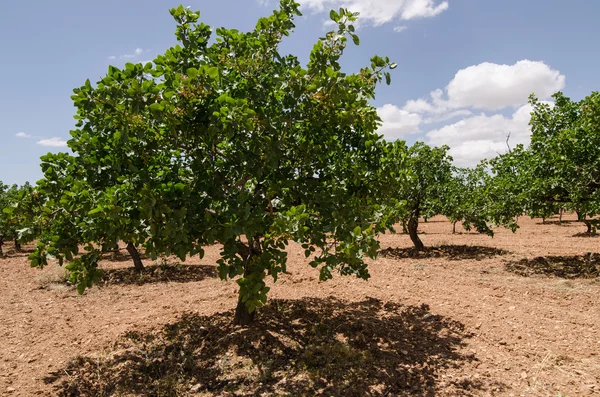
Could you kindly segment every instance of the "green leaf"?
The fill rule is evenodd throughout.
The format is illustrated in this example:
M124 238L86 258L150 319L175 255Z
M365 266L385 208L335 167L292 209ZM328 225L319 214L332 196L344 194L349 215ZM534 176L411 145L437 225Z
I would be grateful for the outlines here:
M219 76L219 68L215 66L216 67L209 67L207 71L208 74L210 78L215 79Z
M158 113L163 111L164 109L163 105L159 103L154 103L149 106L149 107L152 112Z
M329 15L331 20L337 23L340 19L340 17L336 11L332 9Z
M188 68L187 70L187 74L190 79L194 79L198 74L198 70L195 68Z

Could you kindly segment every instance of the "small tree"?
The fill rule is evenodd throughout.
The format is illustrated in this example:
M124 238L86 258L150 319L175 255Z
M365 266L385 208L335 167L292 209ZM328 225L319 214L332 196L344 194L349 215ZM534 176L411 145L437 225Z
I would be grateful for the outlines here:
M7 218L7 214L3 211L10 206L10 201L8 193L8 186L3 184L0 180L0 256L3 256L3 250L4 240L6 235L8 231Z
M380 119L371 103L377 82L391 79L385 69L395 67L387 58L373 57L370 65L356 74L343 74L339 62L349 37L358 44L352 23L358 15L343 9L329 13L338 28L315 43L308 66L304 69L294 55L282 56L277 46L290 33L300 5L290 0L281 0L280 8L269 17L260 19L253 31L246 33L220 28L215 41L210 45L211 28L198 21L200 14L181 7L170 10L178 25L176 35L180 43L155 59L153 65L128 64L124 70L111 67L108 75L94 88L89 83L75 91L74 100L79 109L80 123L69 144L86 173L74 177L74 183L100 188L94 207L79 219L90 233L80 233L88 251L68 265L77 275L81 292L97 278L98 251L94 244L110 230L89 219L129 217L144 227L145 238L136 240L152 254L176 253L183 260L187 254L202 253L202 245L222 243L218 272L221 279L237 278L240 293L234 322L244 325L251 323L256 309L265 303L269 289L264 280L269 274L275 281L287 262L285 247L291 239L301 244L313 267L320 267L320 280L330 279L334 271L369 278L363 255L375 257L379 246L375 236L391 223L381 203L380 161L386 149L376 131ZM74 245L55 245L52 238L46 238L32 259L34 265L44 265L46 251L73 256ZM124 228L118 221L113 236L119 236ZM123 201L117 197L124 190Z
M396 212L397 216L407 222L407 230L416 250L420 251L424 249L424 245L418 235L418 223L421 216L430 217L443 212L445 201L445 189L452 177L452 159L447 153L449 148L445 146L433 148L421 142L417 142L407 150L406 166L410 171L409 182L401 186L397 192L396 196L405 200L403 208Z
M493 237L494 233L492 226L502 225L512 230L516 230L515 214L511 206L497 205L504 202L503 196L508 194L508 185L502 176L494 176L490 169L487 161L483 161L474 168L455 168L452 177L445 190L445 200L443 212L453 224L453 233L455 233L455 226L459 221L467 232L473 228L479 232ZM518 214L523 213L519 208Z
M21 244L33 241L39 232L39 228L37 218L43 202L42 196L27 182L22 186L13 185L9 188L0 183L0 237L0 252L5 239L12 239L16 250L21 250Z

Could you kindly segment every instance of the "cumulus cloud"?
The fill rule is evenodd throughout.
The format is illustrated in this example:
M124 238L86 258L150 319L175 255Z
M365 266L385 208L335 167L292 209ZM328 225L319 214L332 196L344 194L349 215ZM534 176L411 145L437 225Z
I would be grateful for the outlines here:
M503 65L486 62L459 70L445 88L432 91L427 98L421 98L407 101L403 107L399 108L391 104L386 105L379 109L383 124L379 131L390 140L423 130L425 126L434 124L433 129L426 133L426 141L433 146L448 145L457 165L464 166L473 166L483 159L493 157L507 150L506 139L510 133L510 145L528 144L530 140L530 130L529 126L531 107L527 103L529 95L533 93L540 99L548 98L565 87L565 76L540 61L521 60L512 65ZM500 110L514 108L513 114ZM445 122L450 124L438 126Z
M387 104L377 109L378 114L382 121L382 125L377 132L384 135L384 138L391 141L398 139L402 139L407 135L419 132L419 126L422 120L422 116L418 114L409 112L391 104Z
M565 76L558 71L552 69L544 63L526 60L522 60L512 65L502 65L486 62L460 70L446 88L449 101L452 107L465 107L470 106L480 109L498 110L510 106L515 106L525 103L530 94L534 93L541 98L547 98L565 87Z
M61 138L57 137L52 137L52 138L40 140L36 143L42 146L57 147L66 147L67 145L67 141Z
M445 113L453 109L466 108L498 110L508 107L515 107L526 103L530 94L534 93L540 98L548 98L554 93L561 90L565 87L565 76L558 71L551 68L543 62L537 61L521 60L512 65L496 64L487 62L465 68L458 71L446 87L444 92L441 88L431 92L429 98L423 98L408 101L404 107L405 110L418 113L439 114Z
M449 152L453 157L457 166L473 166L483 159L494 157L500 153L505 153L508 148L506 141L510 133L509 144L513 147L518 144L528 144L530 140L530 130L529 123L531 116L531 106L527 104L520 107L509 117L499 114L488 116L483 113L466 118L427 133L428 143L435 146L439 146L445 144L451 147Z
M132 60L137 58L146 52L141 48L136 48L132 53L119 55L120 56L112 55L107 58L110 60L118 60L116 59L123 60Z
M31 135L24 132L19 132L15 134L16 137L23 138L31 138Z
M396 20L409 20L413 19L433 17L448 9L449 5L448 1L439 2L436 0L299 0L302 5L316 12L323 12L341 7L346 8L353 12L359 12L362 20L377 26Z

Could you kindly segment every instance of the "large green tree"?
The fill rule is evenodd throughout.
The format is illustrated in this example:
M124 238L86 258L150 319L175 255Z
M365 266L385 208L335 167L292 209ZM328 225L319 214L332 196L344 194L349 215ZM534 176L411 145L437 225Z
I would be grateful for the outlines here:
M244 33L231 29L218 28L216 40L211 40L211 28L199 21L199 13L180 7L170 10L177 23L176 36L180 43L156 58L152 64L127 64L124 69L110 67L108 75L94 87L88 82L72 96L78 109L79 124L68 144L76 156L62 158L58 173L69 167L74 187L65 192L59 200L72 206L57 211L67 218L72 210L77 215L77 239L85 245L86 252L77 258L75 243L65 244L57 227L44 237L32 257L33 266L45 265L47 253L73 260L69 265L82 291L97 278L98 245L125 238L142 245L150 256L173 253L184 259L186 255L202 253L202 246L219 243L222 247L218 270L220 278L236 278L240 290L235 323L250 324L257 308L264 304L269 290L264 279L269 274L275 281L286 265L286 247L291 240L301 244L312 267L320 268L320 280L330 279L335 271L368 279L369 275L362 255L375 256L379 246L376 237L392 220L379 200L385 187L380 176L380 163L387 149L376 132L380 121L371 103L377 82L391 80L386 68L396 67L386 58L372 57L370 65L351 75L342 72L339 62L349 39L359 43L352 24L358 15L343 9L329 13L339 29L326 34L313 47L308 65L304 68L294 55L281 55L277 46L294 29L293 16L300 15L298 2L282 0L279 9L259 20L254 30ZM47 172L54 166L54 159L46 158ZM86 190L93 198L79 197Z
M532 107L531 122L531 144L527 147L519 146L514 150L491 161L495 173L508 193L501 202L512 205L516 211L526 212L531 216L549 216L561 207L576 210L581 220L587 223L589 232L593 227L593 222L585 219L600 213L600 93L595 92L577 103L559 92L553 95L554 104L542 102L532 95L529 102Z

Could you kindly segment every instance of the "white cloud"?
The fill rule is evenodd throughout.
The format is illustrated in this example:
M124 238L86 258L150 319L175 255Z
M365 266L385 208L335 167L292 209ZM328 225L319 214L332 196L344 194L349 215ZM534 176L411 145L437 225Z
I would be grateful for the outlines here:
M399 33L408 29L408 27L403 25L398 25L393 28L393 31Z
M68 142L58 137L51 137L53 138L38 140L37 144L44 146L55 147L66 147Z
M391 104L387 104L377 109L378 114L382 121L382 125L377 132L384 135L384 139L391 140L402 139L407 135L419 132L419 126L422 120L422 116L418 114L409 112Z
M422 130L424 126L436 123L449 122L451 123L432 130L426 134L426 142L434 146L448 145L457 165L464 166L473 166L483 159L492 157L507 151L506 138L510 134L509 144L513 147L518 144L528 144L530 140L530 129L529 125L531 108L527 103L529 95L533 92L539 99L547 99L554 93L563 89L565 85L565 76L542 62L523 60L511 65L501 65L486 62L459 70L444 90L438 89L431 92L428 97L407 101L402 108L389 104L377 109L384 123L379 131L388 139L395 139ZM511 107L515 110L510 115L493 112ZM474 115L474 111L482 109L492 111L492 114L480 112Z
M424 124L429 124L442 122L457 118L463 116L469 116L473 114L470 110L464 109L460 109L458 110L450 111L446 113L441 113L433 115L422 120Z
M346 8L353 12L359 12L362 20L370 23L376 26L396 20L407 20L431 17L438 15L449 8L448 1L443 1L437 4L437 0L300 0L302 5L311 9L316 12L324 12L341 7Z
M15 134L16 137L23 138L31 138L31 135L24 132L19 132Z
M438 89L431 92L428 99L423 98L407 101L404 107L405 110L418 113L439 114L447 112L453 109L468 108L495 110L522 105L527 102L529 95L533 93L541 99L548 98L554 93L561 90L565 87L565 76L540 61L521 60L512 65L503 65L486 62L459 70L446 87L445 91Z
M528 103L520 107L509 118L499 114L488 116L482 113L442 127L427 133L428 143L434 146L439 146L445 144L451 147L449 152L453 157L457 166L473 166L483 159L494 157L499 153L505 153L507 149L506 139L510 133L509 145L513 147L518 144L528 144L530 139L530 130L529 126L531 107Z
M526 60L522 60L512 65L501 65L486 62L460 70L446 88L449 101L453 108L470 106L480 109L498 110L510 106L517 106L526 102L529 95L534 92L539 98L548 98L554 93L564 88L565 84L565 76L547 66L545 63Z
M112 55L107 58L110 60L118 60L116 59L123 60L132 60L137 58L146 52L141 48L136 48L133 53L127 54L123 54L118 56Z

